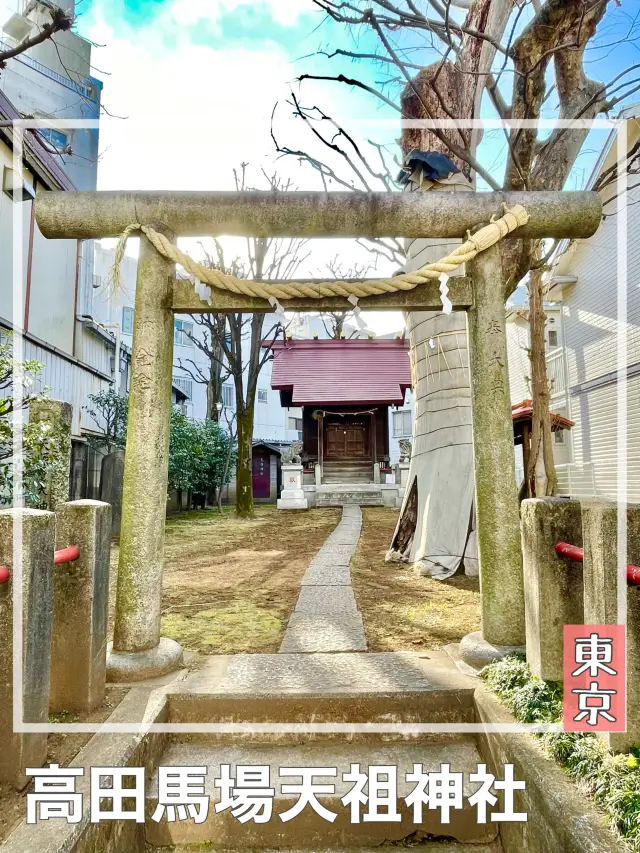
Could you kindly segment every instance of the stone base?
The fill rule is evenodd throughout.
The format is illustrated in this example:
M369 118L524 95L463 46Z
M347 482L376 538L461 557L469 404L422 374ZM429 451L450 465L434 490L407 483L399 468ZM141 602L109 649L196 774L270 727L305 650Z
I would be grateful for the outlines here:
M154 648L139 652L114 652L112 642L107 645L107 682L114 683L125 683L142 681L159 677L179 669L183 664L183 649L177 642L168 638L161 638L159 644Z
M277 500L277 509L282 510L291 509L298 510L302 509L305 510L309 508L308 502L306 498L302 497L303 498L281 498Z
M512 653L519 652L524 653L524 647L518 646L503 646L493 645L484 639L481 632L473 632L462 638L458 648L459 661L465 665L477 675L485 666ZM464 674L472 674L466 668Z

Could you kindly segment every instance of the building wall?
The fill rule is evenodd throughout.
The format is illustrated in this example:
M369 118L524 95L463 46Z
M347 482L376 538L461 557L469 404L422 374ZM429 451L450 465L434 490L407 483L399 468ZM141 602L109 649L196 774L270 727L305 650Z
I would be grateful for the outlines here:
M509 372L509 380L511 403L515 404L531 397L530 383L528 379L531 373L529 357L527 351L529 344L529 322L516 312L508 314L506 327L507 335L507 353Z
M69 31L57 33L53 40L47 40L9 61L0 78L0 87L22 115L38 118L49 117L62 120L66 118L83 119L99 119L102 84L91 76L91 44L76 33ZM96 189L99 134L97 129L77 129L62 130L67 136L67 143L74 153L60 158L60 163L78 189ZM0 0L0 26L4 25L14 11L22 9L24 4ZM51 20L42 10L35 9L29 16L36 26L42 26ZM0 33L0 38L8 45L13 44L7 33Z
M414 415L414 397L412 391L408 389L405 394L405 402L402 406L394 407L389 407L388 420L389 442L389 464L394 465L400 461L400 440L412 440L412 436ZM396 433L394 424L401 420L393 417L395 412L409 412L408 417L402 417L402 427L404 431L402 435Z
M18 326L23 324L28 280L30 287L29 312L26 325L28 330L44 341L68 353L73 354L75 291L76 285L76 267L78 244L76 240L62 240L50 241L45 239L34 220L30 278L29 271L30 238L33 201L15 201L4 193L0 193L0 310L0 316L13 322L14 312L13 281L14 277L13 262L14 219L17 212L22 224L22 302L15 313ZM0 181L5 167L13 169L13 153L5 143L0 142ZM25 179L30 186L34 186L34 176L25 169Z
M629 501L640 502L640 188L629 189L627 252L627 326L620 326L618 319L619 294L617 260L619 225L615 203L605 207L607 215L595 235L565 248L553 272L550 298L557 299L559 340L562 354L548 360L548 374L557 376L552 395L552 408L575 422L575 426L565 434L565 444L554 446L554 456L558 467L559 491L579 497L599 497L616 500L618 485L617 471L619 462L618 427L619 386L617 372L619 334L625 335L627 352L627 495ZM512 392L521 380L521 371L512 363L510 350L510 377ZM640 136L639 123L629 122L629 146L633 145ZM615 163L615 144L599 166L604 169ZM602 194L604 201L617 190L611 188Z
M72 436L79 437L84 431L99 432L98 427L85 410L88 395L98 393L109 388L110 376L90 369L72 356L61 352L52 351L51 347L27 334L23 339L23 360L35 360L41 363L44 367L37 381L36 390L46 387L50 389L49 397L69 403L73 406ZM0 338L12 329L10 324L0 320Z

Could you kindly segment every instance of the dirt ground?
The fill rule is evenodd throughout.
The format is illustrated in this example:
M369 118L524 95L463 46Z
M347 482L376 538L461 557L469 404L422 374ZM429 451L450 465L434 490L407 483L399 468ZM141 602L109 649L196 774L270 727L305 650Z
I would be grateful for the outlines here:
M384 558L390 544L398 516L397 510L382 508L363 508L363 527L357 550L352 562L352 580L358 605L362 613L369 650L379 652L385 651L435 649L460 640L465 634L479 629L480 623L478 579L461 576L442 582L421 576L403 563L385 563Z
M26 795L33 785L30 785L22 792L18 793L9 785L0 782L0 844L26 816ZM66 767L91 738L93 734L53 734L48 736L47 764L54 763ZM101 706L91 713L79 715L62 712L50 717L51 723L97 723L104 722L128 692L129 687L107 686L106 698Z
M254 520L236 520L232 508L221 515L214 509L177 514L167 519L162 614L162 634L180 642L185 649L210 654L228 654L244 652L277 652L288 620L297 600L301 578L308 564L340 519L340 509L322 509L298 513L278 513L274 505L256 506ZM117 547L113 548L112 559L112 591L115 596L115 573L117 569Z

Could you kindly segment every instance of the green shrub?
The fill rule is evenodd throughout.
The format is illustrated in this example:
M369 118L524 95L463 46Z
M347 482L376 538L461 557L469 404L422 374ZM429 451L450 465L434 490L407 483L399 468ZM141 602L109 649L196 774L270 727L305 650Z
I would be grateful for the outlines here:
M544 732L539 737L550 755L560 764L570 777L582 786L608 815L611 827L625 841L627 849L633 853L640 853L640 745L635 747L627 755L613 755L600 738L590 733ZM546 682L532 675L522 655L510 655L484 668L482 675L486 682L520 722L563 722L562 686L554 682Z

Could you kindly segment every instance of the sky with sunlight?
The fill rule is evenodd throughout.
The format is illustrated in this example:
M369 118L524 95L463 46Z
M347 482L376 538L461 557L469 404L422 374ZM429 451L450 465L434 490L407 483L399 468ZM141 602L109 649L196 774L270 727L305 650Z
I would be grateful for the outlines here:
M292 157L278 159L270 133L272 124L279 142L291 148L310 150L310 135L287 102L293 90L305 105L318 105L362 141L371 138L397 152L394 142L400 134L396 112L364 93L336 83L296 82L298 75L351 73L374 85L381 75L380 66L367 61L354 65L343 58L328 59L316 52L339 48L372 53L378 48L373 34L360 36L356 44L353 34L328 19L311 0L77 0L78 31L93 42L94 75L104 82L99 181L100 189L233 189L233 168L248 162L249 185L266 187L262 171L272 174L275 169L297 189L322 189L318 174ZM640 60L640 51L634 39L620 46L619 39L635 31L630 0L613 7L597 47L590 54L590 74L605 81ZM326 275L326 263L338 253L346 269L358 261L370 262L369 256L348 241L314 241L312 254L300 274ZM583 183L605 138L602 131L589 140L571 178L575 186ZM497 131L485 134L483 162L500 173L504 142ZM400 325L400 315L372 317L371 327L385 332ZM423 54L419 62L434 61L438 56ZM395 267L379 265L378 272L388 274Z

